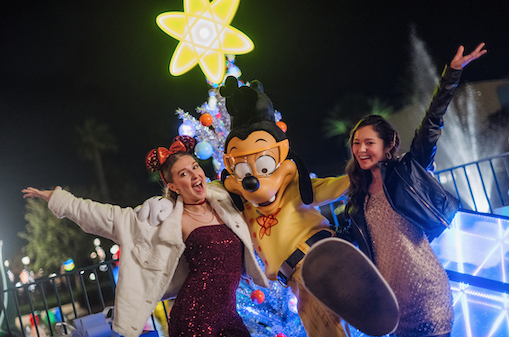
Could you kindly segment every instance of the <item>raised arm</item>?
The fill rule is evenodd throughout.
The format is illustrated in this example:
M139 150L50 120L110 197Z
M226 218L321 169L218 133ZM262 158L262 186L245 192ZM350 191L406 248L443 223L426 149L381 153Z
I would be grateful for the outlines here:
M426 169L432 170L434 157L436 150L436 144L441 134L441 130L443 126L443 117L459 82L463 67L488 52L482 48L486 45L482 42L471 54L464 55L464 47L460 45L449 67L446 67L442 75L440 82L436 88L431 102L420 125L417 129L411 147L411 152L416 160Z
M122 243L134 235L139 232L139 228L140 223L136 217L136 213L130 208L124 208L114 205L101 203L86 199L78 198L59 187L54 190L41 190L31 187L22 190L23 198L42 198L48 202L48 208L59 218L65 217L74 222L85 232L101 236L112 240L118 243Z
M464 53L464 46L460 45L455 56L450 64L451 68L458 70L462 69L472 61L475 60L485 54L488 50L484 49L485 43L480 43L477 47L473 52L467 55L463 55Z

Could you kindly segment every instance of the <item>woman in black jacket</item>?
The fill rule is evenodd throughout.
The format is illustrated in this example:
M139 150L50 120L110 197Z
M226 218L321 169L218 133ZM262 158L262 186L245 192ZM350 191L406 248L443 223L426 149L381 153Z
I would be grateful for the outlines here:
M361 250L371 258L393 290L400 305L400 323L393 336L450 336L453 318L452 298L446 273L431 248L428 240L439 235L451 221L458 208L457 200L444 191L428 172L432 168L436 146L443 124L443 116L457 86L462 68L485 53L484 44L480 44L471 54L463 56L464 49L461 45L450 65L446 67L432 101L414 137L410 151L397 159L396 154L400 142L398 134L386 120L379 116L373 115L363 118L350 133L350 145L352 156L346 168L351 183L347 208L352 236Z

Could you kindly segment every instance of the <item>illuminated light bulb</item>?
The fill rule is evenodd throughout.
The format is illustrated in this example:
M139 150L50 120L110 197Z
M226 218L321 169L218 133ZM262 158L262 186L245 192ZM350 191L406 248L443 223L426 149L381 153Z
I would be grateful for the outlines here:
M30 264L30 258L27 256L26 256L21 259L22 263L22 264L26 266L26 265Z
M67 271L71 271L75 268L75 264L73 259L67 259L63 264L64 270Z
M114 244L110 249L110 253L113 255L117 253L120 249L120 247L116 244Z

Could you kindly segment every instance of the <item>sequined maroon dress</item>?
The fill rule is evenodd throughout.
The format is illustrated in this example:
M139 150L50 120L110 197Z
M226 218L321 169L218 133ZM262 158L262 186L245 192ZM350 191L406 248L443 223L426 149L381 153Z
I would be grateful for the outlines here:
M186 336L213 336L244 337L250 335L242 320L236 310L236 290L238 286L242 269L242 258L243 244L233 232L225 225L211 225L197 228L191 232L185 242L186 246L184 255L189 264L190 273L179 293L171 310L169 322L169 337Z

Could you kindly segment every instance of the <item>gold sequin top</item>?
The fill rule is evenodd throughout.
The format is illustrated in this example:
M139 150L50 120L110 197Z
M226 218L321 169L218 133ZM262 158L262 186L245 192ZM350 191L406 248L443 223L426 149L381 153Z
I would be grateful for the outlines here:
M367 196L364 205L364 209L367 226L371 236L376 265L381 273L393 290L400 306L400 322L395 335L399 337L427 336L447 333L451 332L453 319L452 298L447 275L430 246L429 242L423 232L392 209L382 189L371 197Z

